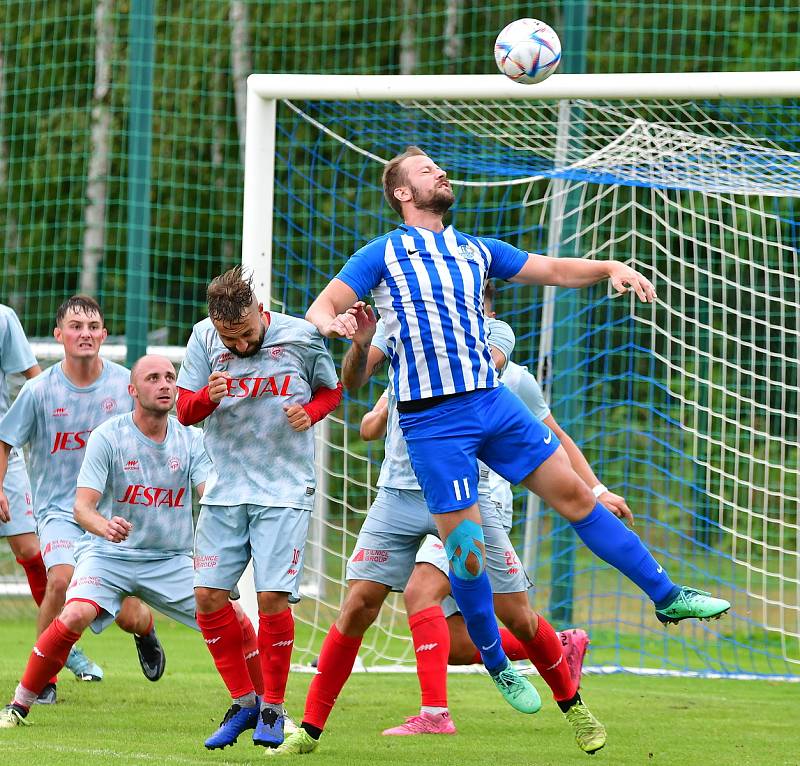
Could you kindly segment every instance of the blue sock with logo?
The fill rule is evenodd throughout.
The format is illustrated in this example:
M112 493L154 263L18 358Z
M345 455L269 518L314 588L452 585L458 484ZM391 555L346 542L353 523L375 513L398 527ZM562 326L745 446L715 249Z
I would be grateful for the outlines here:
M635 533L631 530L617 517L601 504L597 503L590 515L571 525L580 538L594 554L620 571L646 593L658 608L662 608L670 603L680 591Z
M479 576L468 580L459 578L451 570L449 575L452 593L464 618L467 630L473 642L479 650L484 664L489 672L497 672L505 667L508 658L503 650L498 626L494 616L493 595L488 577L484 569Z

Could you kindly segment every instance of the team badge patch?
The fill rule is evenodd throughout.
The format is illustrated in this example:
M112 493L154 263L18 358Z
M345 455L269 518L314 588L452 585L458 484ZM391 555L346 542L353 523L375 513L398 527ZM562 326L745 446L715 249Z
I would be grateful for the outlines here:
M102 400L101 407L104 412L108 413L113 412L117 405L116 400L109 397Z
M468 244L463 244L458 246L457 251L459 255L467 260L473 260L475 257L472 247Z
M283 347L272 347L269 351L270 355L273 359L277 359L281 358L284 352Z
M175 472L180 469L181 465L179 458L175 456L171 456L167 462L168 467L171 472Z

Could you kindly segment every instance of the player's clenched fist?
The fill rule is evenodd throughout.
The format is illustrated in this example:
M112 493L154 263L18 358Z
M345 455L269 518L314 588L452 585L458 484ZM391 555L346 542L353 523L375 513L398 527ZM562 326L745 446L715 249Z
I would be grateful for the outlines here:
M295 431L300 432L308 430L312 425L311 418L302 406L303 405L296 404L283 407L290 425Z
M223 371L213 371L209 377L208 382L208 392L210 400L215 403L219 403L227 394L229 390L231 377L230 373Z
M132 528L132 524L127 520L118 516L114 516L108 521L104 537L109 541L117 543L124 541L127 537Z

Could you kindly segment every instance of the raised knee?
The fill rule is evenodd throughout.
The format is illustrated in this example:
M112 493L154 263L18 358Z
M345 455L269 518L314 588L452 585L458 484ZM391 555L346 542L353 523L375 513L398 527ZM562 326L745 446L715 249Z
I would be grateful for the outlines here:
M484 572L484 539L482 527L475 522L464 518L452 531L445 542L445 548L451 568L456 577L463 580L474 580Z

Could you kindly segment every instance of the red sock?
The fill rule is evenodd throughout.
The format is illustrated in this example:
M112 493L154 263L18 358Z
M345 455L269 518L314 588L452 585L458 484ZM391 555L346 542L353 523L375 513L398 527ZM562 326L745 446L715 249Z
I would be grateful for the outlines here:
M438 605L421 610L408 618L409 625L415 650L417 673L421 691L421 702L422 706L447 707L447 665L450 648L450 635L442 609Z
M568 665L564 656L562 644L551 625L539 614L537 632L532 640L523 644L531 661L550 688L556 701L563 701L571 699L577 691L577 686L570 677Z
M18 564L22 565L28 581L32 596L37 606L41 604L45 594L47 583L47 572L40 552L28 559L16 559Z
M256 632L249 618L243 614L243 619L241 623L243 638L243 650L249 674L257 695L263 696L264 686L259 654L258 640Z
M261 662L261 670L264 681L264 702L275 704L283 703L290 666L294 637L294 622L291 609L287 607L284 611L277 614L269 614L259 613L259 622L258 645Z
M513 661L528 659L528 653L520 641L505 627L500 627L501 644L504 651L509 659ZM479 651L477 649L474 657L471 664L482 664L482 659Z
M232 697L237 698L255 692L248 670L243 651L243 632L232 606L229 602L218 611L206 614L197 613L197 621L217 669Z
M37 639L20 682L24 688L38 695L52 678L63 668L71 648L79 639L81 634L70 631L57 617Z
M303 721L322 730L340 692L350 675L363 637L351 637L342 635L333 624L324 640L319 657L317 671L309 688Z

